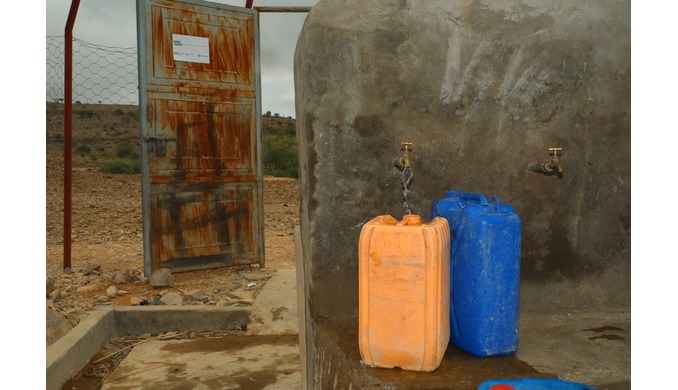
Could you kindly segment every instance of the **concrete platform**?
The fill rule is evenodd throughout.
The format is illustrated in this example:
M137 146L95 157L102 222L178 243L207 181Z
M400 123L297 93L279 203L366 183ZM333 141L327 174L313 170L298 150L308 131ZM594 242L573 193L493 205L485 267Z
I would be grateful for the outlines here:
M102 390L149 389L298 389L300 385L299 352L297 335L234 335L216 339L203 339L160 341L153 341L136 346L114 371L104 378Z
M412 372L399 369L385 369L369 367L361 362L358 346L357 327L341 327L316 324L317 341L314 350L315 389L353 389L374 388L403 390L408 389L428 389L475 390L482 381L490 379L555 378L587 384L599 390L620 390L631 389L630 328L630 312L625 310L604 312L587 312L544 314L523 314L521 318L519 350L516 356L480 359L449 345L439 369L429 373Z
M315 326L316 339L307 361L305 351L300 356L297 321L297 296L294 270L284 270L272 277L257 297L251 309L190 306L184 307L110 307L98 309L68 334L47 349L47 389L58 389L85 366L111 337L191 330L195 332L247 329L244 334L210 339L151 341L135 346L126 358L104 380L102 389L182 389L186 388L203 389L301 389L302 362L312 361L313 389L475 389L483 380L500 378L547 377L590 384L600 390L625 390L631 388L631 316L628 310L538 314L522 313L519 352L515 357L479 359L450 346L440 367L432 373L420 373L367 367L361 363L357 340L357 327L343 327L321 324Z
M47 389L59 389L85 367L111 338L178 331L211 332L242 330L244 334L205 339L151 341L136 345L114 371L106 376L102 388L107 389L151 388L174 389L184 388L205 389L215 388L268 389L300 389L300 376L298 328L296 313L296 275L293 269L279 272L268 280L251 308L236 308L205 306L156 306L134 307L110 306L98 308L70 332L47 348Z

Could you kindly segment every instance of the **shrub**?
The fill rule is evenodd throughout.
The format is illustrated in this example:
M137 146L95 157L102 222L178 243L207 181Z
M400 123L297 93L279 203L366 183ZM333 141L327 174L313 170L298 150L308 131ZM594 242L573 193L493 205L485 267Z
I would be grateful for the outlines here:
M91 152L91 148L87 145L81 145L75 150L75 154L82 156L89 154Z
M84 109L79 109L81 110L77 110L75 113L82 118L86 117L90 117L94 116L94 113L95 112Z
M114 116L120 116L124 115L124 114L123 110L119 108L120 109L116 109L113 113Z
M279 135L268 135L263 137L263 159L264 173L268 175L298 178L298 155L295 137Z
M119 141L118 142L116 146L116 155L121 158L130 157L132 154L133 150L132 145L129 139L123 139Z
M141 167L140 160L126 159L116 159L114 160L109 160L105 162L100 166L99 170L103 172L109 173L120 174L136 174L141 172Z

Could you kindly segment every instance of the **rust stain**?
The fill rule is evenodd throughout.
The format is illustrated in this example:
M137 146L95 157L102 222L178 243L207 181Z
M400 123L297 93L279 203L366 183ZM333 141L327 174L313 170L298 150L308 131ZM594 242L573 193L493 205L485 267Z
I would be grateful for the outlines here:
M242 89L254 91L255 70L254 65L254 15L247 15L243 20L243 15L228 11L225 16L210 14L199 7L175 4L165 6L159 5L153 7L152 15L154 28L153 41L153 52L154 60L153 73L156 77L217 83L226 82L240 85ZM178 34L203 37L210 39L210 64L177 61L173 59L171 42L172 34ZM202 87L221 92L217 85L205 85Z
M223 191L214 190L201 193L190 193L179 191L171 191L158 195L157 206L158 223L154 224L154 241L162 245L157 246L158 262L180 258L211 256L226 254L243 257L254 257L241 254L246 253L256 253L256 247L251 232L255 230L257 223L252 217L252 208L254 191L245 189L235 189Z
M191 268L193 263L182 260L221 257L224 264L263 263L263 253L259 253L259 242L263 226L259 226L258 159L256 124L256 92L254 15L204 7L198 5L156 0L151 5L152 45L150 49L152 56L148 79L149 103L148 111L149 129L147 133L151 216L151 268L156 269L168 262L182 261L180 268ZM206 64L173 60L172 34L206 37L210 43L210 63ZM195 268L202 268L196 260Z

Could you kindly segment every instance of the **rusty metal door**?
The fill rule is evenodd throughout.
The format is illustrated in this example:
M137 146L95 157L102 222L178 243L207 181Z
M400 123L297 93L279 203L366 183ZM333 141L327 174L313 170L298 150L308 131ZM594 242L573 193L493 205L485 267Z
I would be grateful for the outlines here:
M162 0L137 0L142 161L144 268L147 275L160 268L169 268L174 272L246 264L264 264L263 209L263 178L261 164L261 141L258 13L254 10L195 0L170 1Z

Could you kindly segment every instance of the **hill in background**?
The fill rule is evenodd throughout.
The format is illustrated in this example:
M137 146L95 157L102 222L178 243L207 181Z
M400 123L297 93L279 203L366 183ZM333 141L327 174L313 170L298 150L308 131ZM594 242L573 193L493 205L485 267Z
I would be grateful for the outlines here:
M73 107L73 128L72 132L73 166L78 167L104 169L123 166L136 170L139 166L140 150L139 123L139 106L133 105L84 104L75 103ZM294 118L271 115L269 110L262 118L262 148L264 175L298 177L298 163L295 133L296 122ZM53 166L63 166L63 104L47 102L46 107L46 126L47 164Z

